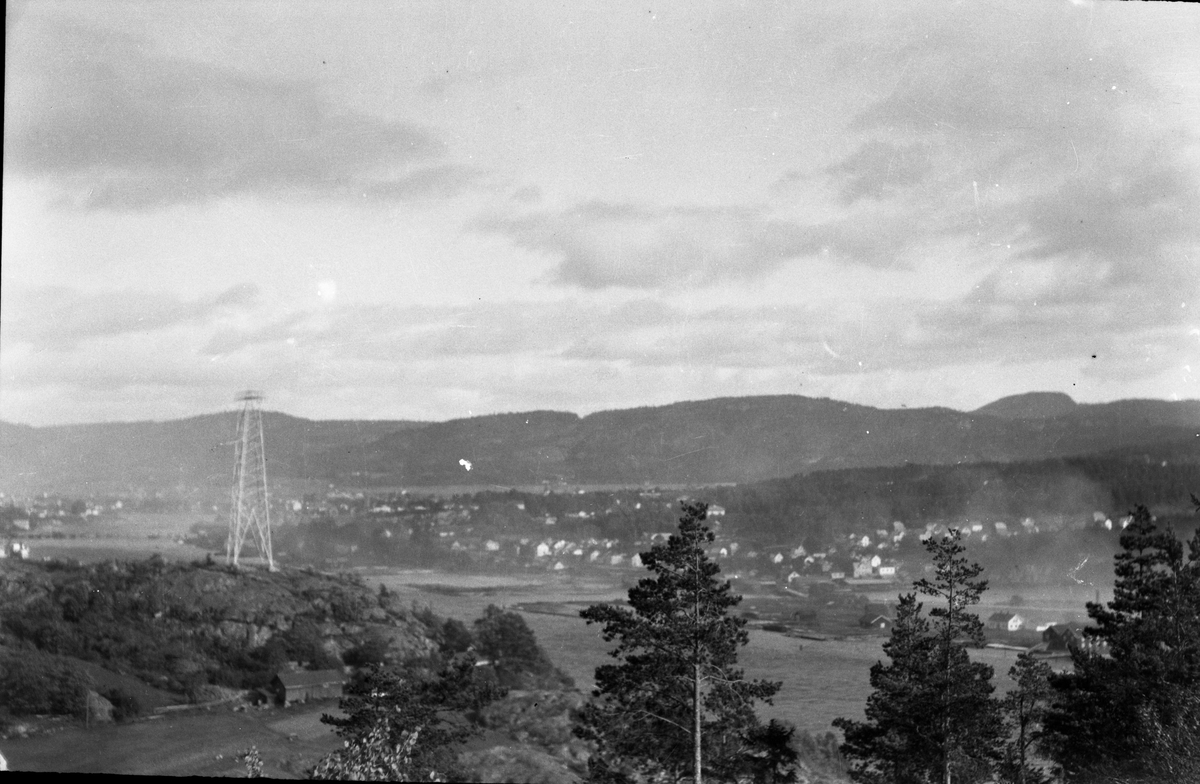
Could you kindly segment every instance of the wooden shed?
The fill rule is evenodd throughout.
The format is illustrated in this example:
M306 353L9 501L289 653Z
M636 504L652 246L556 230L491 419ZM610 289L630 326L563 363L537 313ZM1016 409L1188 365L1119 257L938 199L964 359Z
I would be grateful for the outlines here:
M318 670L312 671L279 672L271 682L277 702L284 705L294 702L335 698L341 696L346 677L341 670Z

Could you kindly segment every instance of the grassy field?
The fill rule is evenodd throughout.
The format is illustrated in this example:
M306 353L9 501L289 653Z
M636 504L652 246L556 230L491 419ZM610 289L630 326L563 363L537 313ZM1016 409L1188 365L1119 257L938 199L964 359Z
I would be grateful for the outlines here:
M57 733L5 741L3 749L11 770L20 771L176 776L244 776L245 768L236 755L253 745L257 746L268 778L301 778L306 768L340 745L340 739L319 721L321 713L336 711L336 702L325 702L292 708L237 712L226 709L170 715L130 724L67 728Z
M576 616L558 613L583 607L592 602L622 600L626 594L615 584L592 579L581 583L557 575L534 575L528 578L513 577L502 586L494 582L485 590L471 590L482 578L465 577L458 581L454 575L442 574L374 573L369 576L419 603L430 605L435 612L469 622L480 615L488 603L513 608L533 607L522 614L553 661L586 692L592 688L595 667L612 660L606 655L611 646L603 641L599 628L586 624ZM869 668L882 657L882 635L811 641L755 629L738 660L749 676L783 683L773 706L762 709L762 717L788 720L800 728L820 735L831 730L834 717L862 718L865 701L870 692ZM1007 691L1007 672L1017 653L986 648L972 655L995 666L998 691ZM450 593L445 587L458 584L462 589ZM760 603L753 596L743 606Z
M89 562L117 559L144 559L156 554L166 559L187 561L203 559L209 551L189 543L180 544L176 540L188 533L192 525L202 518L195 513L124 513L120 515L93 519L88 522L41 528L21 539L29 544L31 559L51 558L70 559Z

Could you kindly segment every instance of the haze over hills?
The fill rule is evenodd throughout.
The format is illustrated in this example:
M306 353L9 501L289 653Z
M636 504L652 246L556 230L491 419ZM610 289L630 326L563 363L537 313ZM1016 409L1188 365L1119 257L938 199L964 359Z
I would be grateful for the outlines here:
M1064 394L1033 393L1004 398L970 413L941 408L885 410L826 399L786 396L724 398L580 415L548 411L489 415L431 423L400 421L312 421L274 412L263 413L271 479L305 479L346 486L517 485L563 482L585 484L706 484L754 481L826 469L1040 459L1165 443L1200 452L1200 401L1125 400L1102 404L1077 404ZM236 415L230 412L171 421L37 427L0 423L0 488L9 492L101 492L117 487L223 487L231 474Z

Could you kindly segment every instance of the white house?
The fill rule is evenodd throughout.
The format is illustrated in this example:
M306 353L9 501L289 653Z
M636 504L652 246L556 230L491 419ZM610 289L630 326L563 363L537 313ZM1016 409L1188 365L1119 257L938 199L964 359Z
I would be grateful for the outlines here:
M893 579L896 575L896 568L893 564L889 566L880 566L878 570L879 577Z
M772 558L772 562L775 564L780 564L784 559L784 555L781 553L776 553Z
M625 561L625 556L620 554L613 554L610 559L610 565L616 566L621 564Z
M792 571L787 578L787 582L790 583L797 579L801 577L800 573L796 572L797 571Z
M566 569L565 565L560 561L555 563L554 567L553 567L555 571L561 571Z
M882 560L879 555L876 555L871 558L870 563L871 568L875 569L881 566Z
M593 562L597 561L601 554L599 550L594 550L589 557L589 562Z
M635 554L631 559L630 564L634 567L642 567L643 565L642 561L639 554Z
M707 517L717 517L724 516L726 512L725 508L721 506L713 504L708 506L707 511Z
M547 542L542 542L537 545L536 554L537 557L546 557L550 556L552 551L550 546Z
M990 616L986 624L987 628L991 629L1014 632L1022 628L1024 620L1019 614L1013 613L997 612Z
M492 540L488 540L485 544L485 550L489 552L495 552L499 550L500 546L499 542Z

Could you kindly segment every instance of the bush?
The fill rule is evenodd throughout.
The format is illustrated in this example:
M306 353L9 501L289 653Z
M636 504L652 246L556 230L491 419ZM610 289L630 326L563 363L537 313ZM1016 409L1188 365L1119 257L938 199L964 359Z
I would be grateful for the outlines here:
M113 719L118 722L133 719L142 713L142 706L138 697L133 693L125 690L120 687L115 687L104 692L103 696L113 704Z
M363 667L375 664L382 664L386 662L390 644L390 640L387 635L376 630L369 633L365 639L345 652L342 657L344 663L351 666Z
M56 657L33 652L22 651L11 653L0 661L0 701L13 715L20 716L46 714L76 716L83 716L87 703L87 692L93 685L91 679L69 662Z
M446 620L441 629L440 646L442 652L447 655L452 655L465 652L471 647L474 641L470 630L459 620L451 618Z
M501 686L511 689L550 688L561 686L574 686L569 678L558 671L538 643L533 632L518 613L504 610L490 604L483 616L474 622L476 646L479 657L491 661Z

